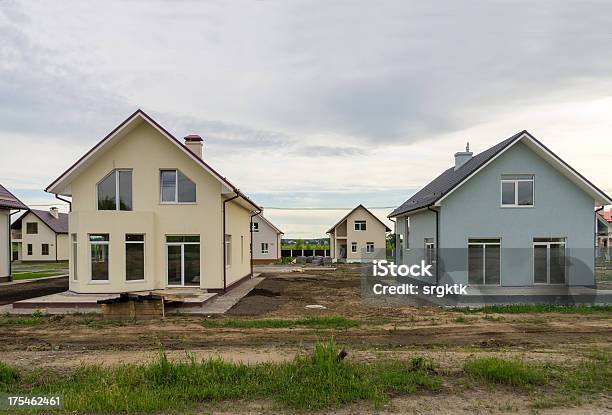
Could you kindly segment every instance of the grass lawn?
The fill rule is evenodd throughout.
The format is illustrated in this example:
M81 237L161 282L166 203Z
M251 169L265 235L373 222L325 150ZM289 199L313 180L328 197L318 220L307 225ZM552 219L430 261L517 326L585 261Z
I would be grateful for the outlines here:
M13 279L16 280L33 279L68 274L68 264L64 262L57 263L53 262L51 263L29 263L13 264L12 267Z

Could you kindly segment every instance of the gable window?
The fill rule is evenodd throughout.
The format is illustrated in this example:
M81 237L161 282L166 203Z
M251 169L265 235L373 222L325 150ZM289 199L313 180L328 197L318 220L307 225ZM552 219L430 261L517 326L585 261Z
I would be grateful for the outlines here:
M370 253L368 254L374 253L374 242L366 242L366 253Z
M366 221L364 220L356 220L354 224L354 230L357 231L366 231Z
M98 210L113 210L132 211L132 170L115 170L97 184L97 202Z
M268 243L261 243L261 253L264 254L268 254L269 252Z
M31 244L27 244L27 255L29 256L33 255L33 245Z
M258 227L259 223L257 222L253 222L252 225L252 231L255 232L259 232L259 225Z
M351 251L352 253L356 253L358 248L357 243L358 242L352 242L351 245Z
M27 223L26 224L26 233L29 234L38 234L38 223L34 222L29 222Z
M126 273L126 280L129 281L145 280L145 235L141 234L126 234L125 237Z
M89 234L90 254L90 277L92 281L99 282L105 282L109 280L109 234Z
M161 170L160 175L160 187L161 203L196 203L196 184L188 178L181 171L174 169L172 170Z
M42 244L41 249L41 254L44 256L48 256L49 254L49 244Z
M501 180L501 207L532 207L534 204L534 176L530 175L520 175L516 176L504 175Z

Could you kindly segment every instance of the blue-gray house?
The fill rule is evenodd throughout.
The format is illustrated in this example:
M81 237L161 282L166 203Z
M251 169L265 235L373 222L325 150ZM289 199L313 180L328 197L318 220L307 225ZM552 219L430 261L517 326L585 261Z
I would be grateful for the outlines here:
M455 154L455 165L446 170L389 215L396 223L396 234L400 235L397 254L398 262L413 264L423 259L435 265L437 283L461 283L476 286L490 285L495 286L520 287L539 285L594 286L596 207L612 204L612 200L608 196L525 130L474 156L469 150Z

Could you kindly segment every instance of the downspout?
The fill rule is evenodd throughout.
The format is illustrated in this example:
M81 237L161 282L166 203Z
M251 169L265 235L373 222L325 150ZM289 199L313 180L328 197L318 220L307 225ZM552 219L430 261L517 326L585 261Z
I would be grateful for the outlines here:
M10 213L10 208L9 210L8 231L9 241L8 245L9 255L8 259L9 261L9 282L13 282L12 273L12 254L13 256L12 249L12 237L11 230L12 232L11 225L11 216L15 214L20 212L22 210L18 210L14 212Z
M58 263L58 240L57 233L55 233L55 251L56 263Z
M226 252L226 244L225 240L226 226L226 203L236 199L240 196L236 193L235 191L236 195L230 198L223 201L223 207L222 211L223 221L222 245L223 251L223 291L225 294L227 285L226 283L227 279Z
M436 219L436 233L435 242L436 250L435 254L436 264L436 285L439 285L439 211L434 209L431 209L431 206L428 206L427 209L435 213Z
M57 199L66 203L69 205L69 212L73 211L72 210L72 202L68 200L61 198L58 194L54 194Z
M253 276L253 225L253 217L254 217L262 213L261 209L260 211L257 212L250 215L250 269L251 279Z
M394 252L394 256L397 264L397 260L399 256L400 255L397 255L398 250L397 235L397 221L392 218L388 218L390 221L394 223L394 230L393 230L395 249L393 250ZM385 257L386 255L386 236L385 238Z

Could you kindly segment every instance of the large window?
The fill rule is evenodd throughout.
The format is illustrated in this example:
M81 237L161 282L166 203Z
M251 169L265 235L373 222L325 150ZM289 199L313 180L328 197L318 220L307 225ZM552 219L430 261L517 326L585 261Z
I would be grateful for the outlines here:
M534 238L533 242L534 246L534 284L564 284L566 279L566 242L565 238Z
M38 223L34 222L29 222L27 223L26 224L26 233L29 234L38 234Z
M125 234L126 264L126 280L129 281L145 280L145 235L141 234Z
M73 277L74 282L78 279L77 272L78 267L77 266L78 249L77 240L77 234L73 234L71 235L72 243L72 260L71 265Z
M232 263L232 255L231 257L232 249L232 236L227 234L225 236L225 265L226 267L230 267Z
M366 231L366 221L364 220L356 220L354 223L354 230L357 231Z
M501 240L497 238L487 238L483 239L468 239L468 283L472 285L499 285L501 280L500 276L501 262Z
M97 198L98 210L116 210L131 211L133 207L132 204L132 170L115 170L97 184Z
M104 282L109 280L109 234L89 234L90 254L90 276L92 281Z
M534 204L534 177L529 175L524 175L522 176L502 176L501 185L501 205L504 207L532 207Z
M179 235L175 236L166 236L167 272L167 284L170 286L200 286L200 237L197 235Z
M162 170L160 174L160 183L161 203L196 203L196 184L193 182L178 170Z
M41 247L41 254L44 256L48 256L49 254L49 244L42 244Z
M373 253L374 253L374 242L366 242L366 253L370 254Z

